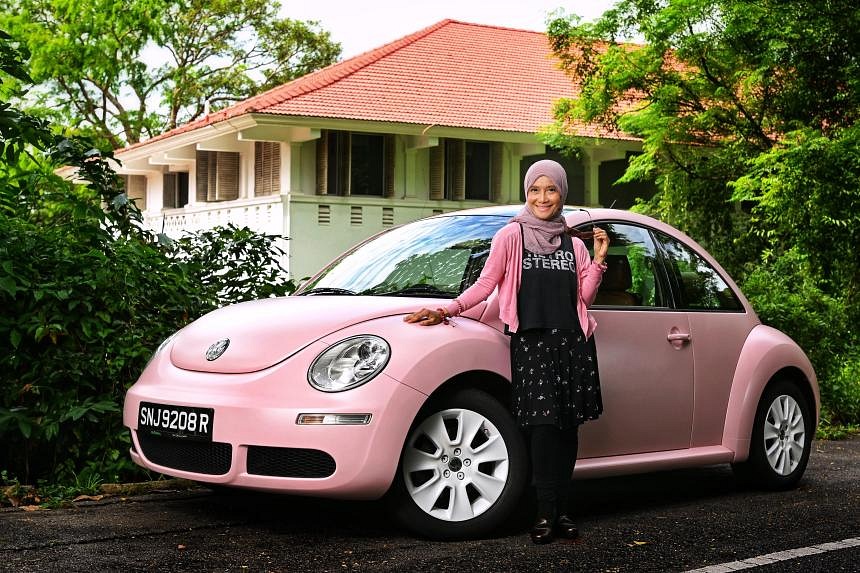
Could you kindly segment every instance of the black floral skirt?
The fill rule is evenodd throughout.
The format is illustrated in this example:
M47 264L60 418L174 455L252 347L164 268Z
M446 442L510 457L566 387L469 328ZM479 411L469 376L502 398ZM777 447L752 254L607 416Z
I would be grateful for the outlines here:
M594 338L586 340L581 330L535 329L512 334L510 347L512 371L512 411L521 427L546 424L565 429L575 427L588 420L598 419L603 410Z

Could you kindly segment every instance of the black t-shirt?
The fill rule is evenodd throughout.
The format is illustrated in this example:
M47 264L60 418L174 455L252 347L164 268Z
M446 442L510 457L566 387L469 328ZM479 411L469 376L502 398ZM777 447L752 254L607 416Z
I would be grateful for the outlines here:
M553 253L545 255L530 252L523 247L521 284L518 295L518 305L519 331L540 328L574 330L580 329L576 311L577 289L577 276L575 254L570 236L563 234L561 246Z

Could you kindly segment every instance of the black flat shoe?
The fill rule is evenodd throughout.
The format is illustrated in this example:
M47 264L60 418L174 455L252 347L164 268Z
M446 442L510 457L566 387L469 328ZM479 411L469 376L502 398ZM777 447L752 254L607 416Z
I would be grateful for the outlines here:
M572 519L566 515L560 515L556 522L557 531L560 536L566 539L576 539L579 535L578 529Z
M531 541L535 544L544 544L550 542L553 536L553 532L550 519L542 518L535 523L530 532Z

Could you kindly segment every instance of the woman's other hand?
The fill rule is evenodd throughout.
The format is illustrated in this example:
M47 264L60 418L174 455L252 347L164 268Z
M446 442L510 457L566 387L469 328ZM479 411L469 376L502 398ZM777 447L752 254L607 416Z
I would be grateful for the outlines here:
M447 317L443 309L434 310L423 308L418 311L404 317L404 321L410 323L417 323L423 326L429 326L439 324L446 322Z
M598 227L594 227L594 262L600 264L604 263L608 251L609 243L609 239L605 230Z

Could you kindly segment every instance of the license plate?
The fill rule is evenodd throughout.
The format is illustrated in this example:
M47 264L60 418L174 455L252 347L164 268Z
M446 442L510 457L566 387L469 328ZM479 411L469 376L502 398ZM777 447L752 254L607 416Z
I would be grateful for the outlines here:
M214 418L214 409L167 405L145 402L141 402L139 407L138 430L160 436L205 441L211 441Z

